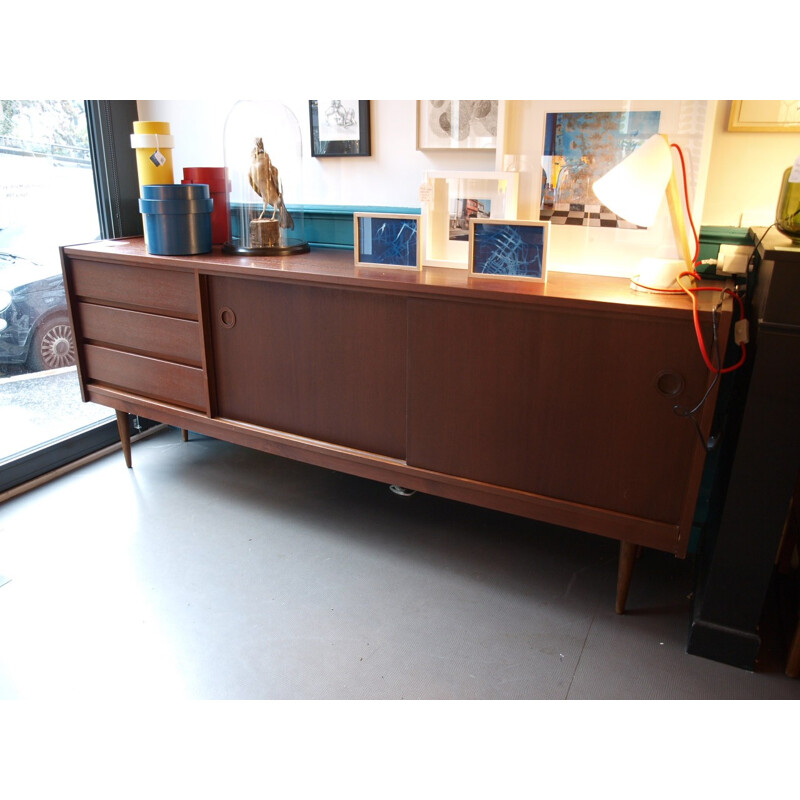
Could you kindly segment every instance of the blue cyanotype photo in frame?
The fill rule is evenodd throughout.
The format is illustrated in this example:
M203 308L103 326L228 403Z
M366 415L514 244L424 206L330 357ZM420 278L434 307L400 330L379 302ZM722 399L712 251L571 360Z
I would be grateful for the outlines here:
M419 267L419 218L414 216L398 216L356 215L356 265L396 266L415 269Z
M477 275L486 275L506 277L522 277L544 280L546 272L546 255L549 227L547 223L531 224L522 224L511 222L473 222L472 261L472 272Z

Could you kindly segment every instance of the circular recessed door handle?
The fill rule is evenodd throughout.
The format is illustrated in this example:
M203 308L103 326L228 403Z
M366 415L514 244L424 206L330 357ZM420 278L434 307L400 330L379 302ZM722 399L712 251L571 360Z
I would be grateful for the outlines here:
M685 379L679 372L672 370L663 370L656 375L655 382L655 388L662 396L670 398L676 397L682 393L685 387Z
M218 318L219 322L223 328L230 329L234 327L236 323L236 316L232 309L228 307L220 307L218 314Z

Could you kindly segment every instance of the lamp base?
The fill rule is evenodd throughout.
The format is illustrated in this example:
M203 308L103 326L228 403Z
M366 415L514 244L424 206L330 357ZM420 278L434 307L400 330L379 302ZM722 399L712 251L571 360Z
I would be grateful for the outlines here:
M639 265L639 274L632 278L631 287L638 291L660 291L677 288L677 279L679 275L687 270L686 262L678 259L666 260L668 259L644 258Z

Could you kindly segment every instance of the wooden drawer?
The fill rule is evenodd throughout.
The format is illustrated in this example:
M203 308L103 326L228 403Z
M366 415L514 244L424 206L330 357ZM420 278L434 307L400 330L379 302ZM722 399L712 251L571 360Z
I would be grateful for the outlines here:
M195 367L172 363L158 359L87 344L83 349L84 355L84 377L87 383L100 383L172 404L207 412L207 396L203 371Z
M97 303L164 313L191 319L198 319L195 280L193 273L169 270L153 269L70 259L69 264L69 280L74 296L82 300L89 300Z
M194 321L81 302L77 304L80 334L83 340L102 345L111 345L144 355L198 367L202 366L202 356L199 323Z

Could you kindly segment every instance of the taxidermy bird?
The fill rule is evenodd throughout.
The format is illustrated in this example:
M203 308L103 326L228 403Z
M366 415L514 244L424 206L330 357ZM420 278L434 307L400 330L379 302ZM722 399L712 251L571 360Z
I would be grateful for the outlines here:
M253 189L263 199L263 209L259 219L263 218L269 204L274 208L271 219L275 219L277 213L280 217L280 227L294 229L294 222L283 201L281 185L279 181L277 168L273 165L269 156L264 150L263 141L260 137L255 139L255 146L251 155L251 164L249 172L249 181Z

